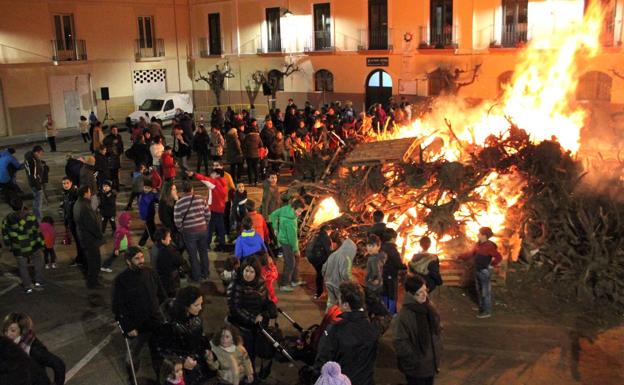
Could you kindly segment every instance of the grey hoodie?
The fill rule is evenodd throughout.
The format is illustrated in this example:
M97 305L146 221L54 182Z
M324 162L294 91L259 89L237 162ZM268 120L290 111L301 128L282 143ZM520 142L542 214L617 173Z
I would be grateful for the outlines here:
M322 267L322 271L325 282L325 284L333 287L338 288L342 282L351 281L352 277L352 263L357 251L357 245L350 239L345 239L341 246L334 252L330 255L327 261Z

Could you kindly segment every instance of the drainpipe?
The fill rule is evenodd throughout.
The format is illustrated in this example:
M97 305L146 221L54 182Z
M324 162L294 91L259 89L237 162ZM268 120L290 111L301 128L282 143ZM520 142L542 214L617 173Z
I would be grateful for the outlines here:
M181 92L181 76L180 67L179 46L178 34L177 19L176 4L175 0L172 0L173 4L174 26L175 32L176 54L177 71L178 77L178 91Z

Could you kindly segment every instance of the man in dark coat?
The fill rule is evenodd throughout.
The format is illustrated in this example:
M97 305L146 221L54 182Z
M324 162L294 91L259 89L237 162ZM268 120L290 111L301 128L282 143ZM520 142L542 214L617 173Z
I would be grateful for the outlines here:
M121 167L121 156L124 152L124 147L123 140L118 131L118 127L114 125L111 128L111 133L105 137L103 143L107 150L107 154L109 158L108 164L109 172L109 177L113 184L112 188L115 190L119 190L119 170Z
M397 247L396 242L397 234L395 230L391 228L385 228L381 249L387 256L386 261L383 267L383 291L382 300L388 310L391 314L396 314L397 310L396 301L398 297L398 276L400 271L407 270L407 268L403 263L402 259Z
M92 203L92 208L96 209L98 205L97 198L96 194L98 190L96 178L97 173L96 172L95 165L96 161L94 156L88 156L84 158L83 165L80 171L79 182L80 180L79 187L88 186L93 196L91 198Z
M153 367L158 377L159 373L160 360L157 348L157 339L155 334L163 322L160 310L161 303L167 298L157 273L153 270L145 266L145 259L142 250L138 247L130 247L125 254L126 261L128 268L121 272L115 279L113 283L112 310L124 333L124 337L130 340L132 358L136 372L138 371L139 357L144 345L148 343L151 355Z
M69 176L65 176L62 180L63 194L63 200L62 204L64 223L67 232L68 229L74 239L76 247L76 256L74 260L74 265L86 265L83 249L81 245L73 215L73 209L75 204L79 197L78 194L78 190Z
M314 365L315 372L319 373L322 366L329 361L335 361L340 365L342 372L350 379L352 384L365 385L374 385L374 370L378 346L378 339L381 334L379 330L369 322L364 305L365 297L363 291L355 282L345 282L340 285L340 298L339 302L342 312L340 316L341 320L327 329L319 342L318 351Z
M25 169L29 185L33 193L33 213L38 220L42 220L42 209L44 190L43 192L44 182L44 165L42 159L44 151L40 145L35 145L32 150L25 154Z
M260 156L260 148L264 147L260 135L260 134L254 129L245 136L243 144L243 152L247 165L248 183L256 187L258 180L258 168Z
M323 225L318 234L314 239L312 243L309 247L309 254L306 248L306 256L316 271L316 292L313 298L316 299L320 298L323 292L324 286L324 282L322 272L322 268L332 251L332 242L330 236L330 232L331 230L329 225Z
M92 193L89 186L81 186L78 191L79 198L74 205L73 212L73 216L77 231L86 261L87 267L86 279L88 288L93 289L101 287L99 280L99 274L101 266L101 261L100 246L104 243L101 228L101 224L96 213L91 206L91 197Z

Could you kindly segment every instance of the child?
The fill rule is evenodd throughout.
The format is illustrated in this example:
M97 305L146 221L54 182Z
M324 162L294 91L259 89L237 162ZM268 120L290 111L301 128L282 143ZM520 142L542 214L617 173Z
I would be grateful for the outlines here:
M231 209L231 213L230 220L232 229L236 229L237 233L240 233L243 218L247 215L247 209L245 205L247 201L247 192L243 183L239 183L236 185L236 189L233 194Z
M114 259L125 252L128 248L132 246L130 228L131 214L125 211L119 215L119 225L116 227L113 238L113 251L109 258L104 262L100 270L104 272L110 273L113 271L111 268Z
M431 239L425 235L419 241L422 251L414 255L408 265L408 274L421 276L426 282L429 293L433 292L436 287L443 284L442 278L440 272L439 260L437 255L428 252L431 245Z
M116 193L112 189L112 181L108 180L105 180L102 185L101 190L98 194L99 205L100 213L102 217L102 232L104 235L105 231L107 222L111 222L110 223L113 235L115 233L116 227L115 219L116 215Z
M397 308L396 304L398 288L398 277L399 271L406 269L396 245L397 232L391 228L386 228L384 231L383 243L380 249L386 254L387 258L383 268L383 292L382 299L388 310L393 315L397 313Z
M266 251L266 247L261 237L253 230L252 219L247 216L242 219L242 225L243 229L240 236L235 240L235 257L241 260L260 251Z
M489 239L494 235L490 227L486 227L479 228L478 241L471 252L459 256L459 258L464 260L472 258L474 263L475 273L475 279L479 309L478 318L487 318L491 316L492 305L491 292L491 270L492 266L496 266L501 262L502 258L501 254L497 251L497 245Z
M385 229L386 231L386 225L383 221L384 215L383 211L377 210L373 213L373 219L374 223L371 227L368 232L376 235L381 239L379 240L383 240L384 234Z
M270 300L276 304L278 303L278 299L275 293L274 283L278 278L278 270L273 260L266 251L261 251L256 254L261 265L261 275L265 283L267 289L268 295Z
M327 302L327 311L335 304L338 304L338 300L340 297L339 287L341 283L352 280L352 263L357 251L357 246L352 240L347 238L337 250L330 255L327 261L322 267L322 271L328 295Z
M374 234L369 234L367 238L366 245L368 259L367 260L365 284L366 290L366 294L372 297L380 298L383 290L383 268L386 261L386 255L384 252L380 252L381 242L378 236Z
M220 274L221 279L223 284L226 291L231 282L235 280L236 276L236 272L240 266L240 260L233 256L231 256L225 260L224 266L224 270Z
M146 164L140 164L137 168L132 175L132 189L129 201L125 208L126 211L130 211L132 208L132 204L135 199L137 199L140 194L143 190L144 175L147 169Z
M258 235L264 240L266 245L270 240L270 235L268 226L263 216L256 210L255 201L248 199L245 204L245 208L247 212L247 216L252 220L252 224L253 228Z
M162 363L160 377L162 385L185 385L184 377L183 376L184 372L183 361L181 358L173 357L171 358L165 358Z
M206 355L208 366L211 370L216 370L218 379L220 383L236 385L243 384L252 384L254 381L253 369L251 361L247 352L243 345L238 330L231 326L226 325L215 336L210 342L211 350L207 351Z
M155 255L157 256L156 261L151 260L159 277L166 294L170 298L174 298L176 293L180 286L180 277L179 270L182 265L183 261L180 254L172 244L171 230L167 228L161 227L156 231L155 236L156 242L154 246L157 249Z
M56 235L54 227L54 220L49 216L44 216L39 226L39 228L43 236L44 240L44 251L45 269L56 269L56 255L54 247Z
M145 229L139 241L139 246L142 247L146 244L148 238L154 241L154 233L156 229L155 220L155 204L159 201L158 194L152 190L152 180L148 178L145 178L143 184L143 191L139 196L139 213L140 217L145 223Z
M162 176L165 181L173 180L176 176L175 161L173 157L172 151L172 147L168 144L164 149L161 159Z
M345 375L341 373L341 368L339 364L332 361L328 361L322 366L321 371L321 376L317 380L314 385L351 385L350 379Z

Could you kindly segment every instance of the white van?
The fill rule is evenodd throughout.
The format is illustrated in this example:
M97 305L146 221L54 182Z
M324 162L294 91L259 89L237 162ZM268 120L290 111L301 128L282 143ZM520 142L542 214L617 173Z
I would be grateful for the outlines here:
M133 123L137 123L142 115L148 123L152 117L155 117L162 120L165 125L170 123L174 116L178 108L187 113L193 113L193 104L189 94L181 93L166 93L160 97L151 99L146 99L141 105L138 110L131 113L129 117Z

